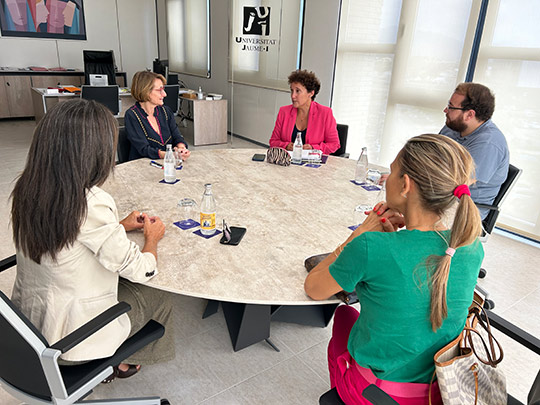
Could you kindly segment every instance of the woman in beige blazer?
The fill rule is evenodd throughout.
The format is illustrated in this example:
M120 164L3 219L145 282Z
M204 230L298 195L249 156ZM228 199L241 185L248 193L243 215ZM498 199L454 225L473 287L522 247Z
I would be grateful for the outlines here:
M59 104L48 112L36 128L24 171L17 181L12 194L12 221L14 241L17 251L17 273L12 300L39 330L49 342L56 342L121 300L129 303L133 309L113 321L89 338L61 356L62 364L71 364L111 356L124 341L152 318L166 326L165 336L126 360L135 364L119 364L112 377L126 378L136 373L141 365L174 358L170 322L172 307L167 294L140 284L147 281L157 274L157 244L164 234L165 227L160 219L135 211L120 222L114 199L100 188L114 168L118 131L117 122L109 111L99 103L83 100L74 100ZM145 242L142 250L125 236L127 231L143 231Z

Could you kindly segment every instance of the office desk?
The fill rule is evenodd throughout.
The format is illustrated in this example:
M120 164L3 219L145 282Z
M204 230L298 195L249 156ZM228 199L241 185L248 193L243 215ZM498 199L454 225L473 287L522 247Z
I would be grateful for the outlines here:
M65 92L61 93L48 94L45 88L36 88L32 87L32 101L34 108L36 124L40 121L48 110L60 102L66 101L80 96L80 94L69 93ZM123 117L126 111L135 103L135 99L132 97L130 92L120 92L121 107L119 111L119 117Z
M368 192L350 182L354 175L356 161L330 156L326 164L317 169L303 166L284 167L251 160L252 155L262 150L230 149L194 151L178 174L181 181L173 185L158 183L163 177L162 170L150 166L147 158L120 164L102 188L114 196L121 218L133 210L141 210L151 215L158 215L166 225L166 233L159 245L158 275L149 282L151 286L170 292L222 302L235 351L267 338L270 333L270 319L288 321L302 317L310 324L327 325L339 300L334 299L323 301L312 301L304 292L303 285L306 274L303 262L307 256L331 251L348 237L351 231L347 227L353 224L353 209L359 203L374 203L379 192ZM199 202L206 183L212 183L217 202L217 225L225 218L229 226L243 226L248 230L239 246L219 245L220 235L207 240L194 234L193 230L181 230L172 223L182 218L175 204L183 197L190 197ZM129 233L130 237L142 247L144 240L141 232ZM318 314L304 315L306 311L319 310ZM250 330L245 327L254 323L258 325Z

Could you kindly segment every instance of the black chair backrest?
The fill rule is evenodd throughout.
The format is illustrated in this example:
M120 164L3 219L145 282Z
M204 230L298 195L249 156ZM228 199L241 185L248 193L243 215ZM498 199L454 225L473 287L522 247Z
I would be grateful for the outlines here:
M115 85L109 86L89 86L83 85L81 88L81 97L84 99L93 100L102 104L109 108L114 115L118 115L119 111L119 86Z
M38 355L34 347L30 342L48 347L48 343L41 334L13 304L4 293L0 291L1 310L0 315L0 378L22 391L46 400L51 401L51 393ZM20 328L15 328L11 322L18 322ZM20 330L25 330L23 335Z
M167 94L167 95L164 99L164 105L168 106L175 114L178 112L179 98L179 85L177 84L175 85L166 85L165 84L164 89Z
M117 156L118 158L117 163L124 163L130 161L129 157L131 148L130 140L127 138L127 134L126 130L124 126L119 128L118 142L117 149Z
M116 85L116 71L115 66L114 53L112 50L108 51L92 50L83 50L83 58L85 78L85 84L90 85L89 76L91 74L106 74L108 78L108 85Z
M519 176L522 170L510 164L507 177L501 186L499 191L492 204L494 206L499 208L507 195L509 191ZM491 209L487 216L482 222L483 227L486 233L490 234L495 226L500 211L497 209Z
M336 156L341 156L346 153L345 152L347 143L348 133L348 125L341 124L337 124L337 128L340 144L340 148L331 154L331 155Z

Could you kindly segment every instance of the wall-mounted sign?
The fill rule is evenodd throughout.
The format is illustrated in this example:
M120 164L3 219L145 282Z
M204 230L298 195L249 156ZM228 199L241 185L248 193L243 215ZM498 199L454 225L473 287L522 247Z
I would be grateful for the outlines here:
M304 0L231 0L231 39L230 43L231 66L229 73L229 80L233 82L258 86L288 91L287 76L299 66L299 59L303 26L303 18Z
M243 15L242 36L236 36L235 41L237 44L241 44L240 50L243 51L267 52L278 43L277 39L269 38L271 30L271 6L261 6L257 7L249 6L243 6Z

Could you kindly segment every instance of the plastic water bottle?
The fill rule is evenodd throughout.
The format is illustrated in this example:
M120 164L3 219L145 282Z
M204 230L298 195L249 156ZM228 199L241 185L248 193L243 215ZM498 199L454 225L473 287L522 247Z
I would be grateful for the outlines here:
M295 141L293 146L292 163L295 164L301 164L302 162L302 155L303 145L302 141L301 132L297 132L296 140Z
M361 154L357 162L355 173L355 181L357 184L366 182L366 175L368 168L368 163L367 148L363 146Z
M198 89L198 93L197 95L199 100L202 100L203 98L203 93L202 88L200 85Z
M172 144L166 144L166 152L164 160L164 178L165 182L170 183L174 183L176 180L176 160L172 148Z
M200 220L200 227L202 235L212 235L215 233L216 223L216 203L212 193L212 184L205 184L205 190L202 199L201 203Z

